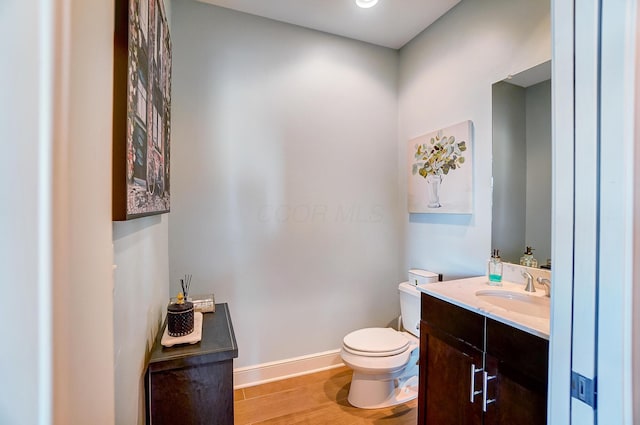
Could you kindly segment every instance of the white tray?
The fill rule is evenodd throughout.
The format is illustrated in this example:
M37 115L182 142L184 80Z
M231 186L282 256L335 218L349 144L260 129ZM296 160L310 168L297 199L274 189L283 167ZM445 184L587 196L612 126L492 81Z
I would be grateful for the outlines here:
M202 340L202 326L203 318L202 313L198 312L194 312L194 331L187 335L179 337L175 337L169 336L168 331L168 326L165 326L164 332L161 340L161 344L166 347L171 347L178 344L194 344Z

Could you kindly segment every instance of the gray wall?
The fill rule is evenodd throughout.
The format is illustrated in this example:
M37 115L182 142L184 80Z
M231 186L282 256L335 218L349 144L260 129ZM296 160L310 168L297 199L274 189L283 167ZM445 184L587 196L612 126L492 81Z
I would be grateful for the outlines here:
M168 240L168 216L153 216L134 220L129 222L113 223L114 260L116 267L114 271L114 310L113 314L114 336L115 415L117 424L144 424L144 376L146 365L146 360L164 316L169 295Z
M398 192L396 95L398 52L196 2L184 1L173 4L174 73L173 78L172 211L169 231L171 292L178 292L178 279L186 273L193 274L192 293L215 293L217 301L229 303L240 350L236 368L339 348L344 335L355 328L386 325L399 315L397 285L405 276L401 263L400 224L403 210Z
M550 59L551 47L550 4L548 0L473 0L461 2L402 49L400 53L399 114L399 155L401 190L405 195L407 184L407 142L416 136L470 119L474 124L474 214L465 216L434 214L410 215L405 222L406 257L404 267L420 267L444 273L446 278L484 274L491 247L492 203L491 180L492 124L491 101L493 83ZM406 200L403 196L401 203L406 212Z

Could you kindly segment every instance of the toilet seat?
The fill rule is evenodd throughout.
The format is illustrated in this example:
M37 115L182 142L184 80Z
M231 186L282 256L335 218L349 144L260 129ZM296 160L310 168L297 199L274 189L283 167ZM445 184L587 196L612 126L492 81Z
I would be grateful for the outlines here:
M390 328L365 328L349 333L343 340L343 349L352 354L367 357L386 357L398 355L406 351L410 344L410 340L401 333Z

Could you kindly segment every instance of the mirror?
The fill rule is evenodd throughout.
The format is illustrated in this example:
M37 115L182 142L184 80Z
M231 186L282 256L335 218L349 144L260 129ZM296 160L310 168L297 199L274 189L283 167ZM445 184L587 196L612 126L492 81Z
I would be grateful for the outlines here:
M545 266L551 257L551 82L551 62L548 61L492 85L492 116L493 136L492 165L493 187L492 224L492 248L499 249L503 261L518 264L526 246L531 246L540 266Z

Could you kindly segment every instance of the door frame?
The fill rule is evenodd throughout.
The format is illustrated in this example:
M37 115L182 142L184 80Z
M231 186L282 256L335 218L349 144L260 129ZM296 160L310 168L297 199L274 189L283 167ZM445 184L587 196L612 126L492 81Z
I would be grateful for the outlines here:
M632 372L633 350L633 274L639 272L634 264L633 241L637 234L638 214L634 215L634 182L638 177L634 167L636 86L637 1L628 0L624 1L602 1L601 41L600 162L600 240L597 336L597 362L598 388L596 417L599 423L633 424L633 376Z
M639 126L634 123L640 122L640 76L636 46L640 46L640 36L637 31L640 13L635 0L616 2L597 1L598 20L576 8L574 1L552 0L553 61L552 78L553 189L552 260L554 265L552 296L548 417L550 424L585 423L609 423L632 424L634 419L640 421L640 341L633 337L634 323L640 329L640 312L632 307L640 302L640 287L634 291L634 281L640 285L640 260L640 171L640 148ZM599 142L598 161L599 178L597 183L598 217L596 226L597 270L593 282L587 283L597 289L593 318L587 317L586 323L595 323L591 331L581 323L573 323L573 311L585 311L584 298L573 296L577 285L583 290L585 282L575 282L574 264L578 266L583 259L575 257L575 214L582 214L581 206L576 207L576 175L584 171L579 160L576 166L576 90L582 90L575 79L576 65L583 72L582 64L575 62L576 23L597 32L599 84L597 99L599 129L595 135ZM583 334L592 332L595 342L593 369L597 382L597 410L589 412L581 402L571 397L572 352L580 353L579 346L585 341L575 340L576 325Z
M551 5L552 35L552 209L552 262L553 266L551 296L551 316L549 357L548 422L552 424L570 424L570 388L573 285L574 179L573 159L575 155L574 150L574 60L574 6L572 1L553 1ZM559 161L563 157L567 161Z

